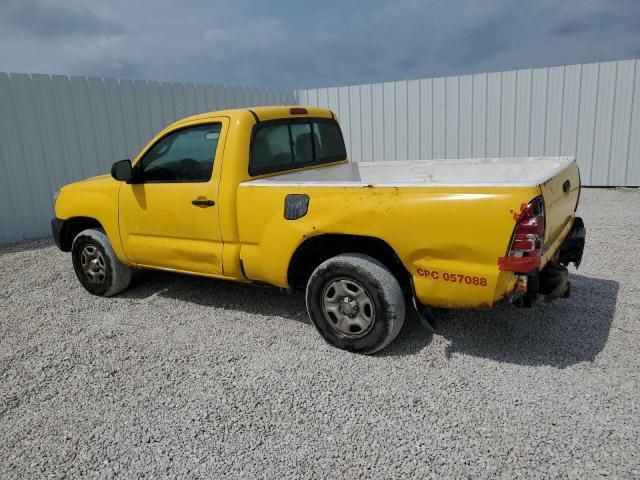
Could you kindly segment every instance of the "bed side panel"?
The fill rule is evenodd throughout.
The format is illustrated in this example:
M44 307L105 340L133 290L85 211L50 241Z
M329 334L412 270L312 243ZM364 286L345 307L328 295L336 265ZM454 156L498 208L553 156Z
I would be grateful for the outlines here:
M539 194L538 188L462 188L295 186L275 186L253 185L249 183L240 186L238 196L238 221L243 265L247 278L287 287L287 271L290 258L297 247L310 236L332 233L371 236L385 241L394 249L413 278L418 297L424 304L447 307L474 307L489 306L504 296L513 286L513 275L499 272L496 259L505 254L515 225L514 214L521 204ZM284 205L286 194L308 194L310 198L308 214L296 220L285 220Z

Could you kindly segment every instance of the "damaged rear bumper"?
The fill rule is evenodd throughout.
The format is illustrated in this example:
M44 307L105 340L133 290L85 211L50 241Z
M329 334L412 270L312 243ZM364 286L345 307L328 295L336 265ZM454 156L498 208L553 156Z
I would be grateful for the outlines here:
M542 270L538 269L518 276L516 287L511 302L517 307L531 307L536 301L539 295L544 295L543 302L548 303L558 298L568 298L571 291L571 286L568 276L567 266L572 262L577 269L581 262L585 245L586 231L583 221L580 217L576 217L569 233L559 249L556 257L547 263Z

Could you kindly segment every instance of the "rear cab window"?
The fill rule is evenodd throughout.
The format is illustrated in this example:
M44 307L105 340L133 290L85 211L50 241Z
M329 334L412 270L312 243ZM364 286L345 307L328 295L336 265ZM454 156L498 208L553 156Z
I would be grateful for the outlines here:
M251 144L249 168L249 175L254 176L345 160L347 156L344 142L340 128L337 122L333 119L313 118L299 118L268 121L258 123L254 128Z

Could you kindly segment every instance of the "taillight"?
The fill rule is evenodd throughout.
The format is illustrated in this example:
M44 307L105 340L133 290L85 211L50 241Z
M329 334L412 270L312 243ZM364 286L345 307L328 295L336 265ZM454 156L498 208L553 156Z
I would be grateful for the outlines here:
M308 114L308 112L306 108L300 107L293 107L291 108L290 109L290 113L291 115L302 114Z
M535 269L540 268L542 251L544 243L545 225L545 220L544 205L542 197L537 197L528 204L522 204L520 211L514 215L517 223L514 231L512 240L507 255L498 259L499 270L506 271L525 273Z

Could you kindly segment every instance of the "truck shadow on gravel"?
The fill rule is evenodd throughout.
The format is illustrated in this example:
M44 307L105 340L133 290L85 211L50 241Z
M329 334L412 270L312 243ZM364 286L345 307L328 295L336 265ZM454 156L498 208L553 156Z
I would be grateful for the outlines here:
M312 325L307 316L304 295L299 293L288 294L283 290L275 287L251 285L227 281L148 270L136 271L128 290L115 297L147 300L155 297L159 297L192 303L203 306L243 312L255 315L279 317Z
M448 343L444 355L449 359L460 353L513 364L564 368L583 361L593 361L606 343L615 313L619 286L618 282L572 274L572 297L546 305L540 302L531 309L517 309L509 304L502 304L491 310L454 310L439 312L434 334L444 337ZM306 311L304 295L300 293L289 294L277 288L257 286L161 272L142 271L136 273L129 289L118 297L145 300L159 297L188 302L206 307L219 308L300 322L311 326ZM408 308L405 325L396 340L378 355L385 356L417 355L432 342L433 335L421 326L414 312Z
M244 312L253 315L276 317L275 321L284 320L293 320L313 327L307 315L305 299L303 292L288 293L281 289L267 286L260 286L147 270L135 272L130 288L116 297L148 301L158 297L188 302L205 307L218 308ZM398 337L380 354L387 356L399 356L417 354L431 342L432 335L421 326L413 310L407 307L407 316L404 327ZM318 342L323 341L318 334Z
M509 304L503 304L490 311L475 311L453 310L444 313L437 323L436 333L445 337L449 343L444 352L449 358L459 353L513 364L533 366L549 366L564 368L580 362L593 361L605 346L615 314L619 287L619 282L579 275L571 275L572 296L568 299L560 299L546 306L540 302L530 309L517 309Z

